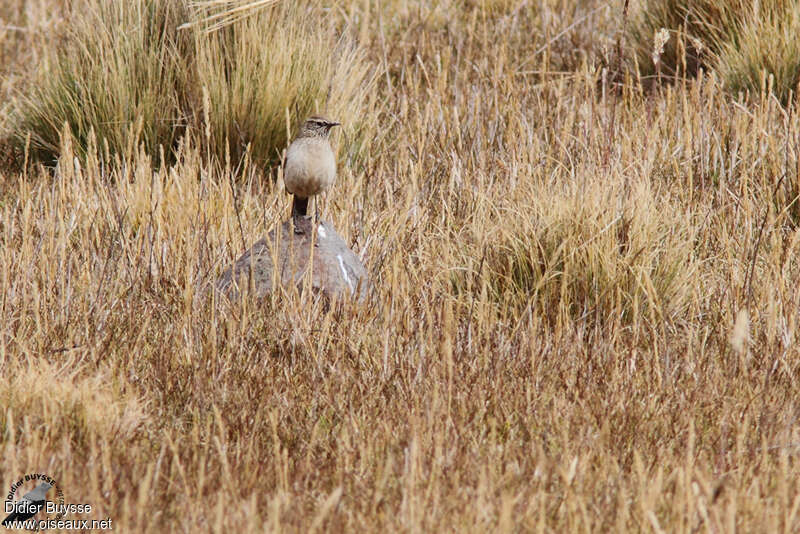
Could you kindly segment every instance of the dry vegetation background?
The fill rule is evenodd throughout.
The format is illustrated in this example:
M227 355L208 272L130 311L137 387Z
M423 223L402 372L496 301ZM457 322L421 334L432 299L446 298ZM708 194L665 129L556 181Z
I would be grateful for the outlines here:
M748 2L694 2L703 13L653 19L656 9L633 2L626 18L620 2L549 0L335 0L277 4L217 32L175 28L209 14L200 6L160 0L130 1L5 0L0 6L0 476L4 488L21 474L40 471L56 478L68 502L93 504L92 518L110 517L121 532L498 531L796 532L800 528L798 367L800 124L794 102L797 5L775 0L737 25L730 15ZM365 259L377 290L366 305L341 304L329 312L307 295L284 293L262 302L212 302L198 290L290 212L274 162L292 124L309 111L326 111L346 124L334 139L339 151L339 182L323 202L324 215ZM664 26L669 37L658 63L652 61L654 34Z

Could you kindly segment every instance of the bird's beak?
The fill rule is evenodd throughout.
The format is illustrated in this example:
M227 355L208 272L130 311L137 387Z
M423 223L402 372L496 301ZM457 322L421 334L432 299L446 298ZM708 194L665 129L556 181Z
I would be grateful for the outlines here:
M330 127L337 126L341 125L341 123L333 121L329 122L329 124Z

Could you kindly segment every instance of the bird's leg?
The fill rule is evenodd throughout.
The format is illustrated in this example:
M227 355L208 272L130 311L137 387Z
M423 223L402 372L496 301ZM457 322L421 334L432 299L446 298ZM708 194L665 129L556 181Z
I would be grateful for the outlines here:
M308 202L309 198L298 197L296 194L293 199L292 210L292 214L294 230L295 234L303 234L304 232L300 227L299 223L307 214Z
M308 203L309 199L301 197L294 195L293 199L292 210L292 217L301 217L307 215Z

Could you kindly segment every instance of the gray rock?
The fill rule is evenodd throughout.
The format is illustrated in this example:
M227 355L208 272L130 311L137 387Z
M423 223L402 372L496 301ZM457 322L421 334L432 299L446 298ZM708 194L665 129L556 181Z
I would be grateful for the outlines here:
M273 270L278 269L277 281L285 287L295 285L302 290L304 276L309 265L309 258L313 258L313 265L311 285L313 291L322 292L327 298L353 296L361 301L366 297L369 283L367 272L359 260L328 222L318 222L312 245L312 222L310 216L295 219L296 228L291 220L286 221L278 228L271 231L267 237L258 241L236 261L234 265L223 272L216 284L216 289L234 300L250 283L252 266L252 291L258 297L264 297L272 291Z

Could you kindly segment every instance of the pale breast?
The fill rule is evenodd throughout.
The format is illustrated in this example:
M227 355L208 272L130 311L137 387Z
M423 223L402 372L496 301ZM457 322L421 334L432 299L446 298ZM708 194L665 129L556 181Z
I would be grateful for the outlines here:
M331 187L335 180L336 168L334 154L327 140L318 138L302 138L294 141L290 146L287 152L284 173L284 182L288 192L303 197L309 197L320 193Z

